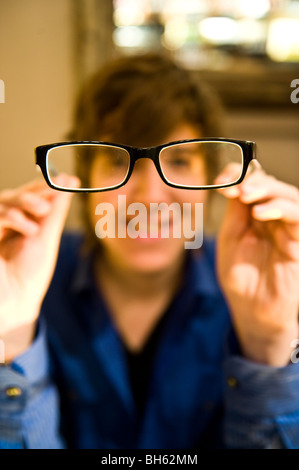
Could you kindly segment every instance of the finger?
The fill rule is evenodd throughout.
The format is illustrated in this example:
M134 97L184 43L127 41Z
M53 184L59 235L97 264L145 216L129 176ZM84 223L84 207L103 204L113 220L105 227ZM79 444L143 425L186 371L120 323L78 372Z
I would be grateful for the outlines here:
M11 189L7 189L1 192L1 200L5 200L4 201L13 199L13 198L19 194L21 194L27 192L36 192L42 194L44 190L46 192L51 189L46 183L44 179L39 178L34 180L33 180L17 188Z
M0 193L0 203L13 207L18 207L22 209L30 211L30 205L36 206L43 205L44 200L47 196L52 195L53 191L48 187L44 181L38 181L34 181L15 189L11 189L5 190Z
M42 217L47 215L51 209L51 204L49 198L46 197L46 194L43 195L35 193L29 193L25 193L20 195L18 202L21 209L32 216L37 217Z
M255 218L259 220L280 220L285 222L294 223L299 223L299 206L293 202L285 199L280 198L276 198L265 203L255 204L252 208L252 213Z
M40 222L53 212L54 208L57 204L56 199L61 200L60 207L55 208L57 221L60 221L59 213L64 213L68 205L64 206L63 200L68 201L72 195L56 191L46 185L45 181L35 180L15 190L6 190L1 192L0 199L0 222L1 238L9 229L25 236L35 235L39 227ZM80 183L78 179L64 175L60 175L57 179L58 184L65 186L77 187Z
M238 197L242 194L242 188L248 184L249 188L248 192L250 192L250 182L253 190L257 187L262 186L262 181L267 176L261 166L258 162L254 160L249 166L246 174L242 182L236 185L225 188L218 189L218 192L230 199ZM227 184L232 183L240 178L242 171L242 165L233 163L235 164L229 164L220 175L216 178L216 184Z
M294 231L295 227L289 226L284 226L277 224L274 228L273 226L272 235L275 240L276 245L284 255L288 256L292 260L299 260L299 246L298 242L299 236L299 229L297 225L297 239Z
M258 180L260 180L265 174L261 166L257 160L252 160L249 165L244 180L240 183L236 185L218 189L218 192L230 199L236 198L240 196L242 186L247 179L253 177L249 175L254 175L254 179L258 185ZM213 184L222 185L231 184L238 180L242 173L243 168L241 164L237 163L229 163L218 176Z
M217 177L214 182L215 185L223 185L230 184L235 181L238 180L242 172L242 165L235 163L230 163L225 167ZM239 190L238 186L230 186L232 187L218 189L218 191L226 197L230 198L234 198L239 196Z
M16 208L4 208L0 206L0 239L3 239L8 230L19 233L24 236L31 236L36 234L39 228L38 223L27 217L26 217L24 213Z
M71 192L67 192L52 190L53 194L53 197L51 206L51 210L48 215L45 219L43 223L43 232L52 232L54 236L55 231L61 232L70 205L71 199L73 195ZM75 188L79 186L80 182L78 178L65 175L59 175L55 181L59 185L63 187L71 187Z
M247 178L239 187L239 196L242 202L250 204L256 202L263 200L274 198L283 198L294 202L299 204L299 190L294 186L278 180L271 176L264 175L259 174L254 176L252 175Z
M291 237L295 239L295 240L299 240L299 205L291 201L284 199L276 199L268 202L255 205L252 208L252 215L254 219L264 222L273 221L279 221L285 224L285 228Z
M56 195L56 190L47 185L44 179L38 178L23 185L15 189L6 189L0 193L1 199L5 200L13 198L14 195L21 194L27 192L39 193L41 195ZM66 174L61 173L58 177L53 178L53 182L62 187L71 188L78 188L80 185L80 181L78 177L74 176L70 176Z
M249 208L240 202L239 198L229 198L226 208L225 215L222 221L220 234L223 236L231 240L237 239L242 236L244 232L248 229L250 222L251 217Z
M51 200L57 196L57 192L46 184L45 181L36 180L26 184L15 190L7 190L2 192L0 196L0 203L5 204L11 207L17 207L21 209L31 216L36 217L41 217L47 215L51 209ZM56 178L58 185L77 188L80 183L78 179L64 175L61 175Z

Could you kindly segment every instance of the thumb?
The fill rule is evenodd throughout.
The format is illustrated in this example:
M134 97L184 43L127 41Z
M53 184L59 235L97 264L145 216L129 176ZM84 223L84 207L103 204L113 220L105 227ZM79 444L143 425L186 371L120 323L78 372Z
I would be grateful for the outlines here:
M51 209L49 213L45 218L43 222L41 227L42 235L50 239L54 240L61 235L64 225L70 206L73 194L74 193L56 190L53 190L53 198L51 201ZM55 178L55 183L62 187L75 188L79 187L80 182L78 178L62 174Z
M244 232L248 226L250 218L250 212L249 208L240 201L239 198L228 198L227 202L226 211L220 228L219 237L232 240L240 237Z

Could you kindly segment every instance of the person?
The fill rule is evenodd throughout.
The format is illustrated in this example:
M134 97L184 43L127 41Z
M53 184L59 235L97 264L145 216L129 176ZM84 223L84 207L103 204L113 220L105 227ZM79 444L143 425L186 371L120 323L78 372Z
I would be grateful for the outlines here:
M0 368L0 448L190 449L219 448L299 448L299 367L292 343L298 338L299 272L299 198L298 189L267 174L261 169L249 172L240 184L219 189L228 202L221 227L215 238L205 237L200 248L185 250L186 237L151 237L147 232L136 237L99 237L94 229L100 219L96 208L105 203L114 208L117 220L119 195L126 196L127 204L139 203L148 209L152 203L209 204L211 190L181 189L165 184L150 158L139 158L127 183L110 191L82 193L82 232L65 232L64 225L73 192L54 191L41 178L16 189L2 191L0 197L0 337L5 349L5 361ZM115 59L91 78L83 88L77 103L71 141L99 142L144 148L185 140L221 137L221 117L213 91L165 55L147 54ZM61 174L52 178L57 186L78 189L98 186L101 173L88 159L80 159L76 176ZM217 180L225 184L236 170L235 166L223 169ZM200 169L203 185L207 178L208 164ZM127 228L134 217L126 213L124 224ZM183 157L176 157L179 168Z

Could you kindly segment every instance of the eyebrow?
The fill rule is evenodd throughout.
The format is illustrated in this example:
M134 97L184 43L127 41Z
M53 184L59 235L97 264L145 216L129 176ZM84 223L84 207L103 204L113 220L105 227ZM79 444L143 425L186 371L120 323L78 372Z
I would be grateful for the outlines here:
M199 152L204 153L203 151L198 144L193 144L195 145L179 146L175 146L164 149L170 150L173 153L178 153L176 154L184 153L182 154L189 153L193 153L196 151L201 151Z

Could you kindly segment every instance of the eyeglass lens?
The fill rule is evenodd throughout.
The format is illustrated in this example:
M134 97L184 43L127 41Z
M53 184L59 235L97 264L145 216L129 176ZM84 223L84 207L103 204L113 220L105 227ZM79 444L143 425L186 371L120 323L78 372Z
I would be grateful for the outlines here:
M122 183L125 179L129 170L130 162L130 156L126 149L114 146L85 144L74 144L55 147L48 152L47 159L47 170L50 181L55 184L54 177L61 173L72 175L76 175L79 168L83 165L89 169L96 176L93 180L92 184L89 182L86 187L81 187L81 189L99 189L112 188ZM73 189L70 186L65 189Z
M213 186L218 175L229 165L234 167L231 178L226 184L233 183L238 180L242 172L243 156L242 148L237 144L230 142L222 142L208 141L206 142L184 142L165 147L160 151L159 160L162 173L167 181L178 186L189 187ZM108 189L119 185L126 179L130 165L130 156L128 151L120 147L101 144L73 144L58 146L50 149L47 155L47 171L51 182L55 184L54 177L60 173L75 175L80 165L88 166L90 170L95 177L81 189ZM68 186L66 189L75 189Z
M230 177L231 179L226 183L232 183L238 180L242 173L243 159L243 152L241 147L235 143L227 142L218 142L208 141L206 142L187 142L177 144L163 148L160 154L160 165L163 173L167 181L174 184L187 187L198 187L207 185L212 187L216 185L215 180L229 166L234 167Z

